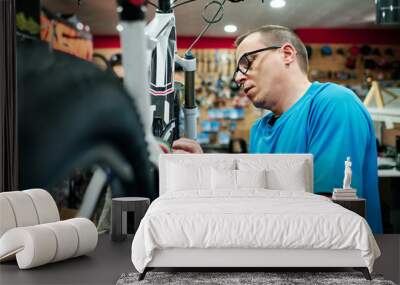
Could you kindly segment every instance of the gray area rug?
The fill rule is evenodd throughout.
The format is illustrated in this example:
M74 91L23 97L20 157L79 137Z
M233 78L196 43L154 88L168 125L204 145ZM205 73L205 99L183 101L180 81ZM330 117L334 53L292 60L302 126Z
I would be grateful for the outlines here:
M326 284L330 285L363 284L395 285L393 281L384 280L382 276L378 275L372 275L373 281L366 280L360 272L148 272L144 280L138 281L139 273L134 273L122 274L116 285L129 285L138 284L142 285L149 284L155 284L159 285L168 284L174 285L199 284L211 284L215 285L220 284L224 285L241 284L288 284Z

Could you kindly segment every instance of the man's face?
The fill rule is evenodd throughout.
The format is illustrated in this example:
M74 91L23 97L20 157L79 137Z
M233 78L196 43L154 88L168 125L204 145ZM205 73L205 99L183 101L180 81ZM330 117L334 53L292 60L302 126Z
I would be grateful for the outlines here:
M245 75L240 72L237 72L235 80L242 85L243 91L256 107L270 109L274 106L279 98L279 94L275 91L279 85L283 75L282 70L284 66L281 56L278 49L271 49L251 55L249 57L251 63L249 68ZM263 41L259 33L254 33L246 37L238 46L236 52L237 59L239 60L243 54L268 47Z

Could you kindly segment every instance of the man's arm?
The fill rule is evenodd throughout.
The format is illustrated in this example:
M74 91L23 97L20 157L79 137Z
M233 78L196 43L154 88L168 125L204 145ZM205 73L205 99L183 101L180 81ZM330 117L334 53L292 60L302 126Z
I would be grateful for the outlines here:
M307 137L307 141L308 151L314 155L314 180L316 192L330 192L335 188L341 188L344 174L344 162L349 155L351 157L353 174L352 187L357 188L359 195L362 195L363 167L366 148L371 135L368 126L368 122L357 103L351 94L337 94L337 90L333 90L336 94L320 94L318 96L313 103L308 122L309 125Z
M195 154L195 153L199 154L203 153L203 151L199 143L193 140L185 138L181 138L173 142L172 149L173 149L173 153L180 154L178 153L184 154L191 153Z
M308 122L309 126L307 136L308 151L314 155L314 192L332 192L333 188L341 188L344 175L344 162L347 156L351 156L352 164L352 178L351 187L357 189L358 196L367 198L367 221L375 233L382 232L382 227L380 207L380 200L377 182L377 161L375 137L372 121L366 109L355 95L349 90L342 87L332 86L322 94L317 95L310 111L310 116Z

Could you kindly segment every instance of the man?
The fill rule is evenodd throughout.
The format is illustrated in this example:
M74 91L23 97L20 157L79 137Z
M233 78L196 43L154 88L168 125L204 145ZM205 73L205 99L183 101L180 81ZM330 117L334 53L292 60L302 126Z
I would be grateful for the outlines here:
M314 157L314 192L319 193L329 193L335 188L342 188L344 162L347 156L351 157L353 174L352 187L357 189L358 197L366 197L367 203L366 217L374 233L382 233L380 202L377 180L377 158L376 143L372 121L368 112L361 102L351 90L332 83L309 82L307 75L308 65L307 52L302 42L292 31L284 27L271 25L262 27L239 37L236 42L238 63L235 79L242 87L246 95L256 107L272 111L255 122L250 133L250 153L312 153ZM175 153L203 153L200 145L188 139L179 139L172 145Z

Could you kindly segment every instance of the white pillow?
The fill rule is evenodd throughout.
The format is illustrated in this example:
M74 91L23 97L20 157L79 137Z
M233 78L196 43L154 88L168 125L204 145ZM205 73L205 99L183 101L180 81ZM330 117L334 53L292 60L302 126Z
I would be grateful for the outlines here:
M237 161L239 170L247 170L258 171L262 169L266 170L266 176L267 186L266 188L274 190L293 190L306 191L308 185L307 180L308 182L308 166L304 160L299 161L287 160L283 159L277 160L266 160L256 159L248 160L240 159Z
M282 190L301 191L305 192L307 188L307 176L306 167L305 163L301 163L293 165L290 169L269 169L266 171L267 187L269 189L278 190Z
M211 178L212 184L211 186L213 190L236 190L236 170L228 169L220 169L212 168L211 173Z
M262 170L236 170L237 182L237 187L240 188L267 188L267 183L266 170L264 169Z
M181 191L197 189L211 189L210 172L211 168L191 165L187 165L172 163L168 163L168 167L167 171L168 175L167 180L167 191Z

